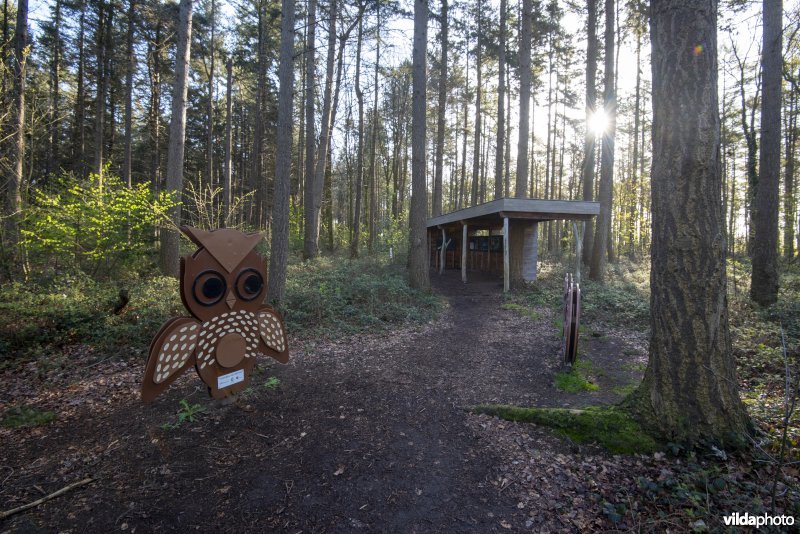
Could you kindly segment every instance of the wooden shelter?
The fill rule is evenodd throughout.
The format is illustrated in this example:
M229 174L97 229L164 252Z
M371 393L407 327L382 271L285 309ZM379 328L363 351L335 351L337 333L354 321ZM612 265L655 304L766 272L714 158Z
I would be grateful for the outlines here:
M600 206L599 202L556 200L545 200L525 198L502 198L428 219L427 224L432 263L441 273L446 268L461 268L462 281L467 283L467 270L478 270L503 273L504 292L524 281L536 280L538 248L538 223L543 221L562 220L587 220L599 214Z

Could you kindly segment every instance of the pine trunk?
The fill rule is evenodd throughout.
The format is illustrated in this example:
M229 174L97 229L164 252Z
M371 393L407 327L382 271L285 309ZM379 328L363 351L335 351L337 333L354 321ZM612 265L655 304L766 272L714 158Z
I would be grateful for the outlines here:
M193 0L181 0L179 7L179 17L177 31L176 65L173 91L168 154L167 161L166 191L175 195L176 200L180 201L183 187L184 154L185 142L186 112L191 43ZM165 274L177 277L179 273L180 244L178 233L171 229L164 228L161 235L160 260L162 270ZM170 210L169 216L176 228L181 225L181 205L179 204Z
M292 108L294 77L294 0L282 0L282 11L280 53L278 71L279 83L275 170L273 218L271 229L270 258L268 284L268 294L271 302L282 303L284 299L286 275L289 251L289 199L291 182L292 134L293 113ZM231 65L230 59L228 65L228 95L230 95ZM230 179L228 175L226 182Z
M752 262L753 267L750 297L761 306L767 306L776 302L778 293L778 233L779 195L781 156L781 92L783 60L782 55L782 46L783 0L763 0L763 21L762 76L763 92L761 114L761 145L758 186L755 201L756 212L753 221L754 236Z
M410 285L417 289L430 289L429 259L426 222L427 208L426 160L426 52L428 11L427 0L414 0L414 29L412 71L412 190L410 214L410 236L409 269Z
M680 443L715 443L724 445L741 445L743 434L750 429L748 417L739 396L728 324L726 289L724 220L720 205L719 124L717 93L716 2L704 0L664 0L653 7L651 25L653 92L652 236L649 362L642 385L627 401L628 408L638 415L643 424L657 431L665 440ZM698 42L704 43L699 53L687 54L685 50L695 50Z

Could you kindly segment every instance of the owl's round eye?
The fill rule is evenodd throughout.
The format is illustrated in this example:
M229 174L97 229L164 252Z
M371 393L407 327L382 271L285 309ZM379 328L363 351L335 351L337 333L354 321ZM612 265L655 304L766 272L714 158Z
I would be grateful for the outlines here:
M250 268L242 271L237 277L235 288L239 298L246 301L251 301L258 297L258 296L262 291L264 283L262 275L255 269Z
M208 270L199 274L195 279L193 285L193 295L196 301L202 305L207 306L211 306L219 302L224 296L226 292L227 286L225 279L218 271Z

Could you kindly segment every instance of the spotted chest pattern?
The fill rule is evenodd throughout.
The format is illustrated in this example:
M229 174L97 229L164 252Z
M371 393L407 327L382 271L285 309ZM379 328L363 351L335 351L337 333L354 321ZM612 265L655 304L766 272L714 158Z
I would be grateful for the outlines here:
M197 346L198 331L199 325L196 323L192 323L183 326L176 332L169 337L162 347L160 353L154 376L154 382L159 385L178 369L184 366Z
M199 370L215 363L215 352L218 340L231 332L242 336L245 340L246 351L244 357L248 358L254 356L257 350L259 335L257 314L244 310L239 311L227 312L213 318L202 325L199 341L197 356L197 363Z
M286 349L285 345L283 329L281 323L275 315L261 312L259 315L259 320L260 334L265 343L270 347L281 353Z

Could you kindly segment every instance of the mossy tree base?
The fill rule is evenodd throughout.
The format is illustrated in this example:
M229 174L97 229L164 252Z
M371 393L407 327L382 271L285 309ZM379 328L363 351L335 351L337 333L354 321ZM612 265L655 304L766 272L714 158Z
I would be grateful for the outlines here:
M504 405L482 405L475 408L475 412L499 417L511 421L533 423L552 428L565 435L577 443L597 443L613 453L631 454L640 453L649 453L659 450L659 443L638 424L627 412L612 406L598 406L579 409L520 407Z

